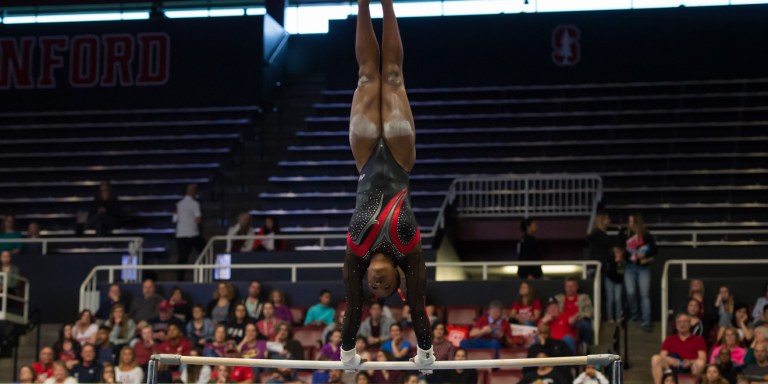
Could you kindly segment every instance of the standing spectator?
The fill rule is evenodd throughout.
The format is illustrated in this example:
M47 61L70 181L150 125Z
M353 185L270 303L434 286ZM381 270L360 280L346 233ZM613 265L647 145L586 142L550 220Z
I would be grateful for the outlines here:
M768 374L768 344L764 343L759 343L754 347L755 362L747 365L743 368L743 373L751 377L766 377Z
M573 382L573 384L610 384L607 378L600 372L596 370L595 366L591 365L587 365L584 370Z
M185 197L178 202L176 206L176 213L173 220L176 224L177 262L181 265L186 264L190 253L193 249L199 253L205 246L205 241L202 237L200 231L200 226L202 222L202 217L200 205L195 199L197 195L197 184L189 184L186 189ZM180 282L184 280L185 270L181 269L177 273L177 277Z
M706 338L708 335L708 330L704 321L700 317L702 304L698 300L694 298L690 298L687 305L686 309L686 313L690 316L691 320L691 333L694 335L704 337Z
M519 295L513 304L510 314L510 321L523 325L535 326L540 318L542 313L542 308L541 303L536 296L534 289L528 282L524 281L520 283L519 291Z
M111 328L110 337L110 341L118 347L118 348L127 343L134 337L136 328L135 322L126 315L125 307L119 303L113 306L109 319L105 324L107 326Z
M752 316L756 321L764 315L764 310L768 302L768 283L766 283L762 292L763 296L759 297L756 301L753 308Z
M593 340L593 325L592 321L593 309L592 301L588 295L579 293L579 280L573 277L568 277L565 281L565 293L556 295L555 297L562 313L568 317L570 323L575 325L578 331L578 336L580 341L587 344ZM575 321L570 320L575 317Z
M147 364L150 359L151 355L158 353L159 349L159 344L154 341L151 326L146 326L141 329L140 334L141 338L133 344L134 354L137 364L143 366Z
M734 300L730 293L730 289L726 286L721 286L719 289L719 293L716 299L714 306L717 311L717 325L720 327L726 327L731 325L735 305Z
M258 331L259 337L268 340L273 340L276 334L277 330L277 326L281 321L274 316L274 309L271 303L265 303L262 314L263 314L263 319L258 321L256 325Z
M116 384L116 376L114 364L106 362L102 364L102 372L101 383L110 384Z
M645 332L652 332L650 291L651 279L651 263L658 252L654 238L648 231L640 214L631 214L628 219L628 230L626 234L626 249L629 256L625 271L624 277L631 318L636 321L641 320ZM640 304L638 307L638 295Z
M378 370L371 373L371 382L379 384L391 384L398 383L403 372L395 370ZM376 361L383 362L392 361L393 359L391 354L385 351L379 350L376 355Z
M53 344L54 356L54 360L61 360L66 362L72 360L76 361L78 355L80 355L81 349L81 344L72 337L72 324L64 324L59 331L59 339Z
M340 361L341 345L341 330L336 330L331 333L329 342L325 344L322 348L320 352L320 357L326 358L330 361ZM384 350L383 346L381 350Z
M8 286L9 294L14 294L18 283L18 277L20 273L18 266L12 264L12 255L11 251L4 251L0 252L0 272L8 273ZM2 286L0 286L0 292L2 292Z
M160 353L169 354L188 355L190 350L192 349L192 345L189 340L183 337L180 326L174 323L168 325L167 334L165 340L160 344L159 349Z
M469 334L469 339L462 340L460 345L462 349L485 348L495 349L497 357L499 351L503 344L511 344L512 340L511 327L508 321L502 317L502 305L500 301L494 300L489 305L488 313L478 318Z
M235 298L235 293L233 285L229 282L219 282L216 289L213 294L213 299L208 303L207 312L210 316L214 324L225 323L232 312Z
M100 326L96 334L95 346L97 350L97 360L100 364L106 362L113 363L116 359L116 349L113 343L109 341L110 328L104 326Z
M251 225L251 217L249 212L243 212L238 215L237 223L228 229L227 236L249 236L254 234L254 230ZM228 244L226 251L229 252L250 252L254 249L254 240L248 240L232 239Z
M116 381L125 384L139 384L142 382L144 375L142 368L137 365L133 349L125 345L120 351L119 363L115 371L116 377Z
M154 280L147 278L142 282L142 295L134 299L130 307L130 317L137 323L143 321L147 321L150 319L158 316L159 303L164 299L156 293L156 286Z
M158 307L158 316L149 320L148 322L152 328L153 336L156 342L161 343L166 340L166 338L170 325L174 325L180 330L184 329L185 327L184 323L172 314L174 310L168 300L162 300Z
M90 310L87 309L80 312L78 319L75 323L72 332L73 337L82 345L89 343L94 343L98 327L98 326L95 322L95 318Z
M476 369L457 369L455 370L446 370L444 376L444 382L448 383L463 384L474 384L478 383L478 374ZM467 351L463 349L457 349L453 360L467 360Z
M226 357L227 349L232 348L236 348L234 341L227 339L227 327L224 325L219 325L214 328L213 338L210 342L206 344L203 350L203 356L210 357Z
M675 319L675 324L677 333L669 336L663 341L661 352L652 357L652 373L655 384L661 384L662 380L663 372L670 368L677 373L691 373L695 375L702 375L706 362L706 353L707 349L705 340L701 337L690 334L691 325L690 318L686 313L679 313Z
M262 308L264 303L261 299L261 285L260 281L256 280L252 280L249 285L248 292L248 296L245 300L246 309L247 309L248 316L254 320L258 320L261 316ZM273 308L274 311L274 305Z
M518 257L520 261L540 261L542 258L536 239L534 236L538 229L536 220L532 218L527 218L521 221L520 226L522 237L517 246ZM528 266L518 266L518 276L522 279L537 279L543 276L541 265L530 265Z
M275 342L282 345L282 351L270 354L270 358L277 359L304 360L304 353L303 346L297 341L293 339L291 328L289 324L282 322L278 324Z
M273 304L275 312L275 316L279 319L288 323L291 324L293 323L293 319L290 307L287 304L285 296L283 292L280 289L276 289L271 292L270 298L270 302Z
M78 383L76 379L70 376L69 371L64 363L60 361L54 361L53 364L53 375L44 381L43 380L43 384L76 384Z
M610 218L606 213L596 214L593 226L589 233L587 238L588 250L590 260L597 261L603 263L612 256L612 251L615 241L611 239L607 232L608 228L611 223Z
M82 347L80 363L74 366L70 372L75 379L80 383L99 383L101 379L103 369L102 365L95 361L96 355L96 351L93 345L87 344Z
M620 245L614 245L611 253L603 263L605 273L603 278L606 294L606 304L608 323L619 322L623 317L623 304L622 299L623 293L624 273L626 265L625 258L625 249Z
M192 365L186 364L181 369L180 379L182 383L189 384L207 384L211 379L211 367L207 365ZM189 354L189 356L200 356L200 352L196 349L192 349Z
M382 312L382 305L378 302L375 301L371 303L369 310L369 317L364 320L361 324L358 335L365 337L369 347L373 348L378 346L389 337L390 326L394 323L393 319L387 316L384 316Z
M0 240L15 239L20 239L23 237L20 231L16 230L15 225L16 221L14 215L10 214L6 214L3 219L2 231L0 231ZM0 242L0 252L5 251L9 251L13 255L19 254L23 248L23 243L4 242Z
M393 323L390 327L390 332L389 330L390 337L382 343L380 350L391 353L395 361L404 361L408 360L410 352L411 344L402 338L402 330L399 324Z
M567 377L563 375L561 371L549 366L542 366L535 370L526 374L520 382L520 384L536 384L540 383L563 384L570 384L571 382ZM543 350L536 355L536 358L545 358L549 357Z
M37 377L36 371L30 366L26 365L19 368L19 384L35 384Z
M744 365L744 361L747 352L746 349L740 346L741 340L737 331L734 327L726 326L724 332L720 345L715 346L712 350L710 357L709 362L713 364L718 362L720 350L727 349L730 351L730 360L737 366Z
M729 384L727 380L722 377L720 370L718 366L714 364L710 364L706 366L704 374L701 380L701 384Z
M189 336L190 340L195 348L201 348L213 338L214 327L212 321L205 316L205 309L200 305L195 305L192 309L192 319L186 324L186 334Z
M273 216L266 216L264 224L256 233L256 235L264 236L264 239L256 239L253 243L253 249L257 251L285 251L287 248L287 242L283 239L278 240L273 237L281 233L277 219Z
M559 302L554 298L550 298L547 305L545 315L540 319L540 330L542 325L548 325L550 332L552 338L564 342L570 350L570 354L576 353L576 333L574 329L577 318L575 315L569 316L561 312Z
M36 374L36 382L42 382L49 378L53 376L53 370L54 352L52 348L48 347L44 347L40 350L39 357L39 361L32 364L32 368L33 368Z
M335 311L330 305L331 299L331 294L329 290L323 289L319 295L319 303L313 305L308 311L304 323L305 326L310 325L325 326L333 322Z
M107 321L112 311L112 306L119 303L123 305L126 310L129 308L129 303L127 303L123 296L121 286L116 283L112 283L109 288L107 299L100 305L98 310L96 313L96 318L102 320Z
M187 322L191 316L191 304L183 298L183 293L179 287L174 287L168 300L170 305L173 307L173 315L179 319L183 322Z
M247 315L246 309L244 304L237 304L228 322L226 322L227 337L233 340L237 345L241 342L244 336L246 326L254 322Z
M96 236L100 237L111 235L112 231L117 228L122 220L123 214L122 206L118 198L114 195L111 185L109 181L102 181L97 194L94 198L94 202L88 214L85 227L94 229Z

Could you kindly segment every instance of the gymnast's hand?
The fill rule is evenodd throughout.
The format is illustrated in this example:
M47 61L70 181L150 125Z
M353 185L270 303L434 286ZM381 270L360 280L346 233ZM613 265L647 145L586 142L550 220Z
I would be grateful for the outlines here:
M363 361L358 353L357 355L356 348L349 351L342 350L341 351L341 361L346 371L356 371Z

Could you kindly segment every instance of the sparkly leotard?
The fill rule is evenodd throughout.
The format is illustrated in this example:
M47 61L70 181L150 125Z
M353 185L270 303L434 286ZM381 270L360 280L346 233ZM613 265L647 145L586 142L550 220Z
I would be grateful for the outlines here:
M426 269L421 253L420 231L411 208L409 189L409 174L397 162L382 137L378 143L371 156L360 172L357 195L356 206L350 224L347 239L347 253L344 269L344 278L347 295L347 308L342 329L342 349L349 350L355 347L355 339L361 322L363 293L362 280L368 268L372 256L379 253L392 257L397 267L404 271L406 287L405 298L411 309L411 314L419 348L427 350L431 347L431 325L425 309Z

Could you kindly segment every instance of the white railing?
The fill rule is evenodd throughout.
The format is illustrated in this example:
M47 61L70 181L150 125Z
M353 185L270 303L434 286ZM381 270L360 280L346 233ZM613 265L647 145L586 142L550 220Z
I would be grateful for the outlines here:
M28 279L18 275L5 272L0 272L0 303L0 320L20 324L27 324L29 311L29 293L30 287ZM11 277L23 283L24 287L23 297L18 294L20 293L15 291L18 286L18 282L14 288L14 292L12 295L9 291L9 283ZM21 303L21 314L17 313L9 308L9 303Z
M144 239L141 237L64 237L60 238L48 237L42 237L38 238L8 238L0 239L0 243L4 243L41 244L41 251L43 255L49 254L49 244L66 243L127 243L127 251L131 256L138 256L140 264L142 259L142 247Z
M667 261L664 265L661 282L661 337L663 341L667 334L667 317L669 314L669 268L673 265L681 265L681 275L682 279L688 279L688 265L745 265L768 264L768 259L737 259L721 260L713 259L709 260L695 259L675 259Z
M195 274L201 276L208 271L213 271L217 269L258 269L291 270L291 283L296 283L298 279L298 271L312 269L338 269L340 277L343 263L304 263L300 264L286 263L274 263L270 264L243 264L221 265L216 264L170 265L142 265L134 266L112 265L94 267L84 280L80 287L79 310L89 309L97 312L100 303L98 284L111 284L115 282L115 272L135 270L139 271L148 270L156 271L165 270L194 270ZM601 276L601 263L594 261L580 261L545 261L525 262L521 261L509 262L426 262L427 268L451 267L456 268L481 268L482 281L488 280L490 269L512 266L538 265L547 266L580 265L582 278L587 279L588 266L596 268L596 276ZM601 278L593 278L594 321L595 335L594 343L597 344L600 329L601 301ZM98 280L98 272L107 272L107 278L102 281Z

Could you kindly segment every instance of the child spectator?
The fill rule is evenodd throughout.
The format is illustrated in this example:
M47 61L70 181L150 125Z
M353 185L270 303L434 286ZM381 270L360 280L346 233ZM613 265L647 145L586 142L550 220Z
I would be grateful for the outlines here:
M610 384L607 378L603 374L603 373L596 370L595 366L591 365L587 365L584 370L573 382L573 384Z
M102 365L102 375L100 383L109 384L116 384L116 379L115 368L113 364L104 362Z
M331 301L331 294L329 290L323 289L319 295L319 303L313 305L308 311L304 323L305 326L309 325L324 326L332 323L334 319L335 310L329 305Z
M357 336L355 345L356 353L363 359L369 361L371 358L369 350L368 352L369 346L365 338L361 336Z
M618 322L623 318L623 305L622 301L625 263L625 250L623 246L619 245L615 245L612 249L612 253L608 256L608 260L604 263L605 269L604 281L606 294L606 310L609 323Z
M536 296L534 289L528 282L524 281L520 283L518 300L517 298L513 304L510 314L510 321L523 325L535 326L540 318L542 313L541 303Z

